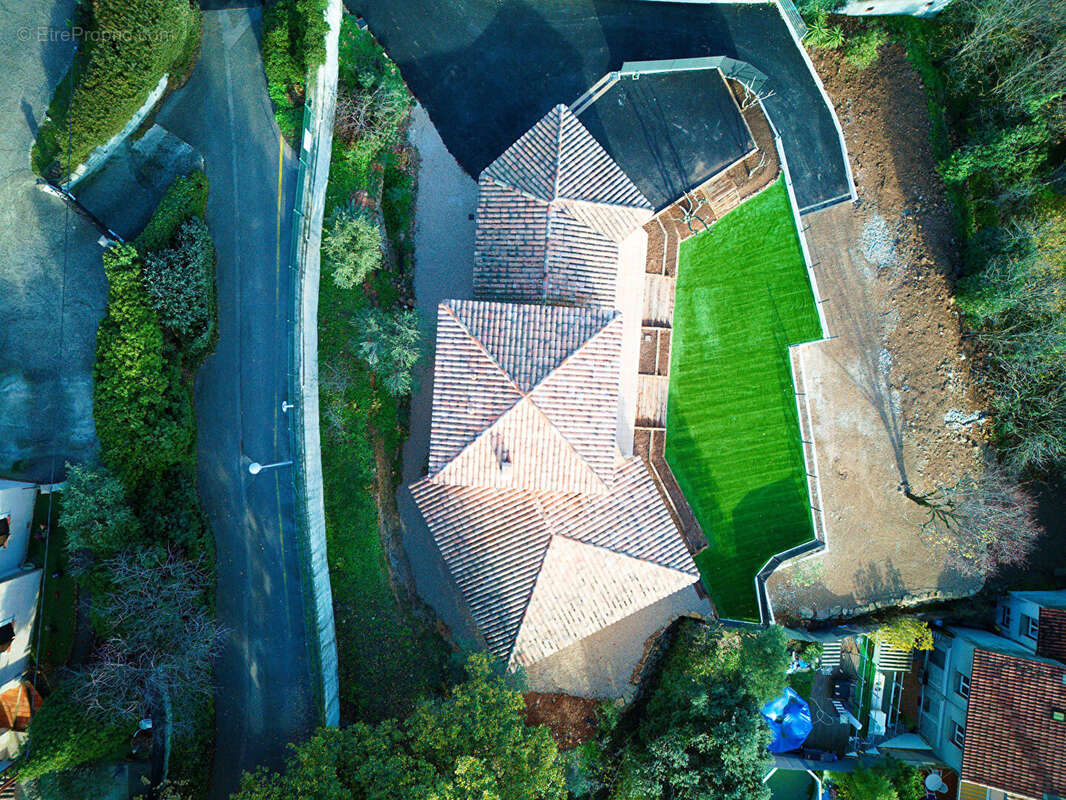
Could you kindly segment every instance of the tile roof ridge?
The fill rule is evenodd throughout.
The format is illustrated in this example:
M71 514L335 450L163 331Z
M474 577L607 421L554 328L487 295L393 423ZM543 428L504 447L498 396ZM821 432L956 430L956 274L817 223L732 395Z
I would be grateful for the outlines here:
M620 311L607 306L592 305L588 306L552 306L557 308L568 309L586 309L596 311L607 311L609 315L603 324L579 346L564 358L540 381L531 388L528 395L532 395L535 391L549 381L572 360L582 353L586 346L605 333L611 325L621 320L622 315ZM536 401L530 396L530 401L537 405ZM545 302L544 306L551 306Z
M587 541L583 538L565 533L552 533L551 539L560 538L588 547L628 558L646 564L661 568L687 577L691 577L689 573L676 567L638 555L598 543Z
M462 303L475 302L493 305L505 305L505 303L494 301L473 301L450 299L441 302L441 306L445 308L455 321L465 332L470 339L476 344L477 348L505 378L513 389L524 399L528 393L521 389L513 377L488 350L476 335L471 331L469 327L455 312L449 303L456 302Z
M611 487L596 471L588 461L576 448L570 440L541 407L527 394L520 403L526 400L529 405L558 436L569 450L592 474L598 483L602 485L605 490L609 492ZM535 492L538 505L540 501L540 495L549 492ZM552 492L560 494L568 494L565 492ZM512 408L517 407L517 403ZM491 427L486 429L486 433Z

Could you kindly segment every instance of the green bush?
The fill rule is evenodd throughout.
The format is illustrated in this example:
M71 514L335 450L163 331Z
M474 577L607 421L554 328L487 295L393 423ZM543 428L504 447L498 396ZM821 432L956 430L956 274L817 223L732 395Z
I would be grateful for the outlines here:
M263 31L261 50L269 95L275 108L275 116L285 138L293 140L298 129L306 86L307 76L325 61L325 37L329 29L324 14L328 4L327 0L279 0L264 11Z
M818 49L836 49L842 47L846 39L841 26L829 24L828 16L824 11L816 15L809 23L807 32L803 40L805 44Z
M85 707L74 701L68 683L61 685L47 697L39 709L33 714L28 731L28 758L19 768L18 777L23 781L36 778L47 773L62 771L107 758L121 758L128 749L128 744L136 728L136 719L118 719L102 720L91 715Z
M164 328L175 336L191 362L197 362L200 356L209 350L217 335L215 321L214 297L215 253L210 233L202 218L191 217L183 223L174 239L174 246L148 254L144 259L143 278L150 301Z
M93 149L106 143L128 123L164 74L177 70L187 74L195 57L200 34L200 14L198 5L187 0L93 0L89 24L94 35L83 39L85 51L75 63L72 94L57 93L49 110L49 122L42 126L34 158L36 168L43 173L50 172L57 163L60 176L65 176L85 160Z
M107 557L142 538L138 520L127 504L124 488L119 480L104 467L93 469L68 464L66 483L59 521L65 531L68 557L76 563L82 550L90 550L96 559Z
M888 32L879 26L873 25L848 38L845 47L845 59L851 64L861 70L867 68L877 60L881 46L888 42Z
M109 283L107 312L98 329L94 383L94 417L103 461L120 477L130 493L135 494L162 472L190 464L195 433L190 394L182 384L178 367L165 359L163 331L143 287L140 265L136 250L128 244L110 246L104 253L104 267Z
M382 262L382 234L379 226L366 212L357 208L345 207L336 211L331 217L322 239L322 258L332 270L335 284L340 288L351 289L361 285L369 274L380 267Z
M207 177L202 171L197 170L184 177L176 178L164 193L146 226L133 243L138 253L147 254L168 246L183 222L194 216L205 217L209 188Z

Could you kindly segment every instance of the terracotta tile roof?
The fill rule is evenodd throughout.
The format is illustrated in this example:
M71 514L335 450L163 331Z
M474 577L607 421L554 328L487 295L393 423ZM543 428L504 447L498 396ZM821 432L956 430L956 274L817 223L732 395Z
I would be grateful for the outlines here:
M475 296L484 299L615 306L620 243L652 217L651 205L566 106L557 106L483 172L479 181L478 223L476 228L474 282Z
M1038 622L1037 654L1049 658L1066 663L1066 609L1046 607L1041 607Z
M1066 796L1066 723L1052 719L1052 710L1066 711L1066 666L1038 659L979 649L974 652L961 772L962 779L1026 797L1041 798L1046 794Z
M538 306L451 300L439 305L429 475L434 482L456 485L588 493L607 492L614 468L622 331L621 315L609 309Z
M428 476L412 485L411 492L490 649L512 664L531 664L697 581L697 569L641 458L622 459L617 443L622 372L623 320L617 310L616 285L623 252L630 259L637 239L626 239L651 217L650 205L565 106L558 106L481 175L475 255L475 301L448 300L439 305ZM490 301L503 299L535 302L528 305Z
M424 479L411 486L412 493L491 651L518 664L530 664L696 581L697 570L641 459L619 459L609 495L516 491L445 485Z

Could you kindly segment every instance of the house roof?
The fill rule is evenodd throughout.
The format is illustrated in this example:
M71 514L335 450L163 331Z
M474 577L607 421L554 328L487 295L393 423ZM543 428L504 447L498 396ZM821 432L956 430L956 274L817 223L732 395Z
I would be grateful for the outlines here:
M1039 614L1038 625L1038 635L1036 651L1038 655L1066 663L1066 609L1049 607L1042 607Z
M567 107L559 104L483 171L480 177L475 246L474 292L481 299L614 306L620 243L653 216L649 202Z
M491 651L520 665L529 665L695 582L698 572L641 459L618 457L607 494L589 495L446 485L425 478L411 487L414 498Z
M1052 710L1066 711L1066 666L1053 662L977 648L974 652L961 772L961 779L1032 798L1066 794L1066 723L1052 719Z
M585 493L607 492L614 469L622 332L621 315L610 309L542 306L451 300L439 304L432 421L428 471L431 482L455 485Z

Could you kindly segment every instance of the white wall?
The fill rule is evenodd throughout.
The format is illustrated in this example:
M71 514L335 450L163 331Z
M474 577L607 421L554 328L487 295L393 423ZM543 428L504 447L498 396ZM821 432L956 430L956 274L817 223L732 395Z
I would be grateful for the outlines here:
M7 652L0 654L0 689L8 688L8 684L22 676L27 666L41 581L42 569L38 569L31 571L20 571L0 583L0 625L13 618L15 638Z
M908 15L924 17L936 15L952 1L950 0L863 0L857 1L853 0L842 7L837 13L856 16L877 15Z
M0 548L0 579L16 571L25 559L30 538L34 507L37 494L37 485L5 480L0 480L0 517L10 515L10 536L6 548Z

